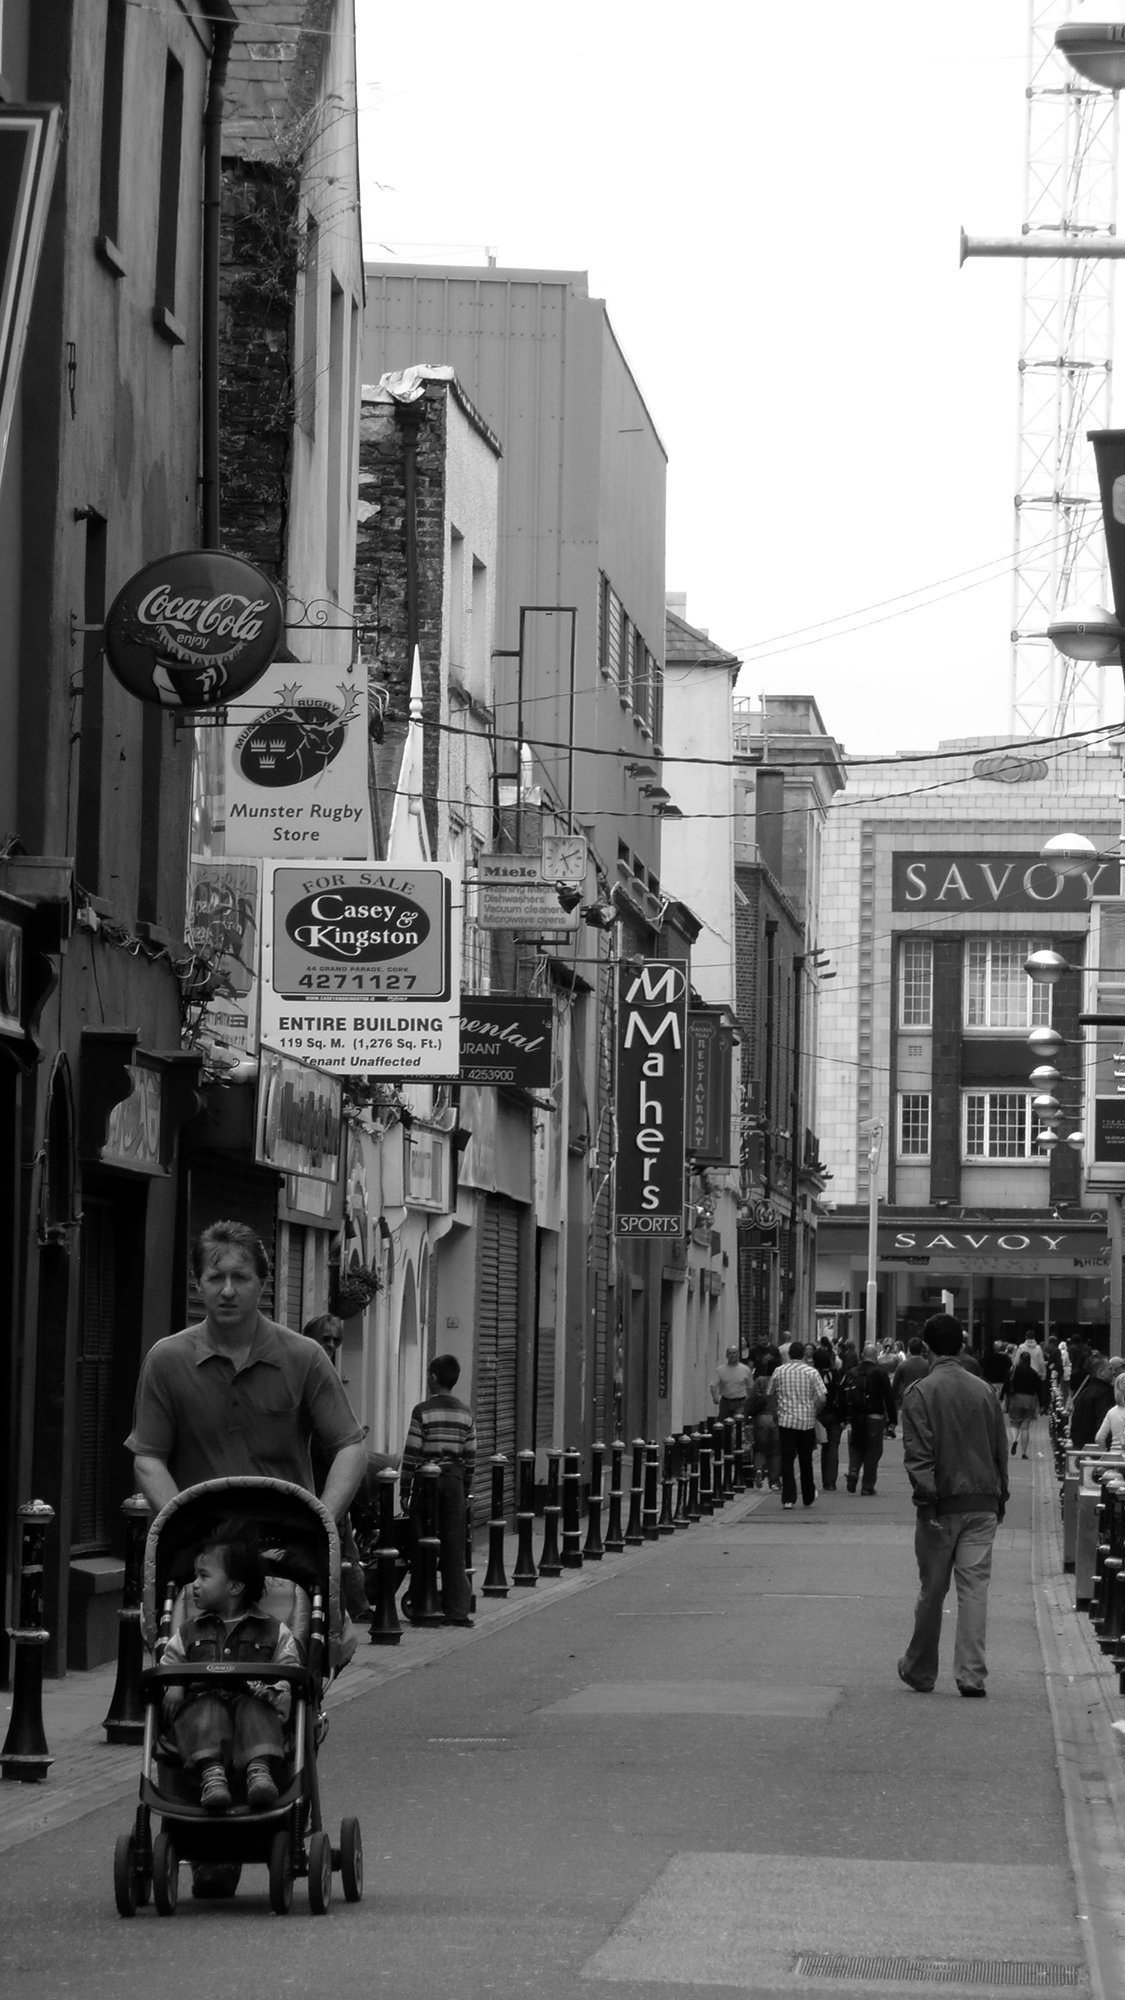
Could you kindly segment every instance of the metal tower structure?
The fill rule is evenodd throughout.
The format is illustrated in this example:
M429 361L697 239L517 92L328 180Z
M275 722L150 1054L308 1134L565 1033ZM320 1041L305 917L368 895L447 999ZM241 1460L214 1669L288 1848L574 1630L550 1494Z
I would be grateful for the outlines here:
M1106 601L1105 558L1097 480L1086 430L1109 427L1114 329L1114 261L1082 256L1071 253L1057 260L1040 253L1024 257L1020 349L1011 674L1012 733L1048 734L1096 726L1105 720L1104 664L1063 658L1047 637L1047 623L1066 607ZM1118 161L1117 95L1078 76L1054 45L1054 32L1072 13L1071 0L1030 0L1030 45L1024 222L1022 236L1056 233L1072 240L1111 234L1116 228Z

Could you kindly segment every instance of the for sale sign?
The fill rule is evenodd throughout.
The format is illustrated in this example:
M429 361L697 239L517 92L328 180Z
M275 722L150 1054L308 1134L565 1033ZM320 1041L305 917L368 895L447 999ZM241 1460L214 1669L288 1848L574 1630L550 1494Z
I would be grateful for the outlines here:
M686 961L650 960L619 968L615 1234L634 1237L679 1236L684 1233L685 1137L685 1075L689 986Z
M457 962L450 873L441 867L351 867L327 864L319 868L276 867L272 872L272 919L266 928L267 949L262 992L262 1038L274 1048L336 1073L373 1073L427 1077L457 1075L459 1060L459 995L452 973Z

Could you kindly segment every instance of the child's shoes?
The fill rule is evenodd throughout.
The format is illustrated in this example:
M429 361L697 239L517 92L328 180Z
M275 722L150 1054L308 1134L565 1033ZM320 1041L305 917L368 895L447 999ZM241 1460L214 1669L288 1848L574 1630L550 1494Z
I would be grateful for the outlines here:
M230 1808L232 1801L223 1766L216 1763L204 1767L201 1776L201 1803L206 1812L223 1812Z
M254 1761L247 1766L247 1801L252 1810L267 1810L276 1804L279 1795L277 1786L273 1779L266 1763L262 1761Z

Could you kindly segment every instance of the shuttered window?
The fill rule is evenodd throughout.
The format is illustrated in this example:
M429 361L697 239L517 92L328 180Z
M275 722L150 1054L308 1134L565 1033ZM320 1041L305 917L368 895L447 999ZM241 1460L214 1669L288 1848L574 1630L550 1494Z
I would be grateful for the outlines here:
M511 1468L505 1484L509 1506L514 1494L516 1435L517 1340L520 1290L519 1249L519 1209L512 1203L493 1196L486 1197L479 1240L477 1280L477 1349L474 1366L474 1404L478 1436L477 1500L487 1499L490 1457L501 1451L509 1460Z
M115 1450L121 1445L113 1426L113 1381L117 1243L111 1205L88 1199L84 1203L80 1320L78 1329L76 1402L78 1453L72 1520L72 1554L88 1554L108 1549L112 1539L112 1486Z

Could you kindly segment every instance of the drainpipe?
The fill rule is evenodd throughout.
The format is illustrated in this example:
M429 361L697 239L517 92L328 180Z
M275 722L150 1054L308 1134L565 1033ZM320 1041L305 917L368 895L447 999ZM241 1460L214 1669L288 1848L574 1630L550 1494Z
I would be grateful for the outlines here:
M220 235L222 202L222 136L224 97L230 51L236 23L214 20L208 93L203 122L204 143L201 278L201 540L204 548L219 548L221 535L219 433Z

